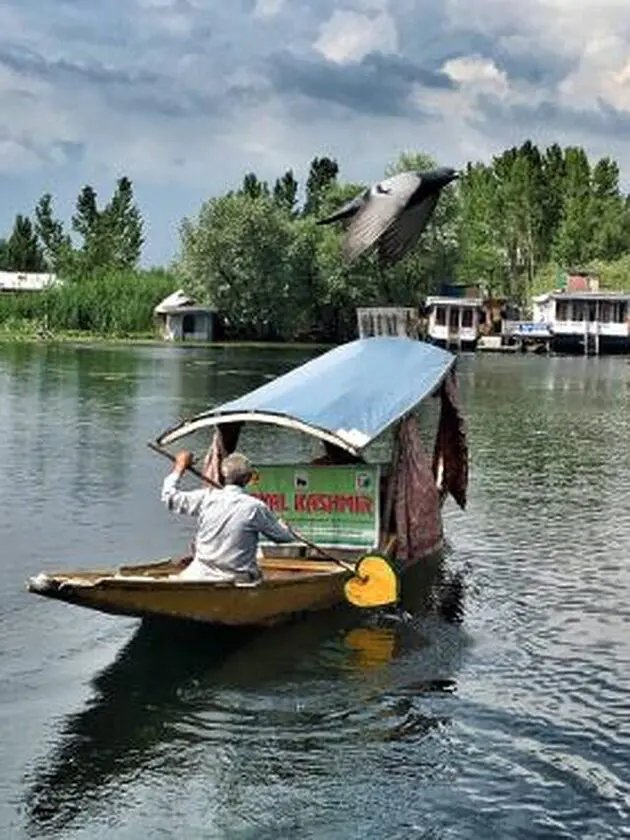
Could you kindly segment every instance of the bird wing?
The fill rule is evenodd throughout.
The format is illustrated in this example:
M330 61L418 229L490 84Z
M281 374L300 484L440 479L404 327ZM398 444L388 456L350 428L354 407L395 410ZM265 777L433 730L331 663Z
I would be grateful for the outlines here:
M395 175L376 184L370 191L366 202L355 216L348 228L343 248L345 257L353 261L377 241L400 215L419 186L420 180L416 173L408 172Z
M439 199L439 192L429 196L415 206L404 211L383 234L378 242L379 259L382 264L393 264L402 258L416 243L425 229L432 216Z
M369 189L364 191L341 206L338 210L326 217L316 222L319 225L324 225L348 219L356 215L363 206L369 193Z

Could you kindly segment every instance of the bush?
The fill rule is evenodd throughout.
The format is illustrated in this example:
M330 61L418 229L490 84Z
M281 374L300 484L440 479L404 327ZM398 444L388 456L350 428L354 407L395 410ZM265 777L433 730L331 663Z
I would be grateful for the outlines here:
M124 272L105 271L93 273L84 277L68 278L60 285L40 293L31 294L7 295L6 300L0 297L0 322L7 328L9 322L28 320L51 331L75 331L117 336L152 332L154 328L153 309L165 297L177 289L176 279L169 273L158 268L146 271Z

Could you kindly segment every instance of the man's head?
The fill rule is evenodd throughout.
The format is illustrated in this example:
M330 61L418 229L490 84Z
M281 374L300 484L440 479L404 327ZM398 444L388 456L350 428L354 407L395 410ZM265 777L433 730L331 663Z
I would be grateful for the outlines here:
M223 459L221 465L221 473L226 485L237 485L241 487L245 487L252 477L254 470L249 460L243 455L237 452L234 452Z

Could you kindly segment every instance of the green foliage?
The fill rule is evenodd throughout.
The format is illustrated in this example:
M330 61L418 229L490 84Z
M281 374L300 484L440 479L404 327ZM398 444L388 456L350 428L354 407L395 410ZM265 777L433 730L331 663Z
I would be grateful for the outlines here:
M158 268L158 270L130 272L105 270L91 275L50 288L41 293L0 294L0 326L5 332L14 328L17 323L29 323L37 329L52 334L71 331L117 336L154 332L153 309L157 304L176 289L176 281L172 274Z
M336 181L339 170L339 167L336 161L327 157L314 158L311 163L306 185L306 197L303 211L305 215L314 214L319 212L323 194L330 185Z
M368 184L342 182L337 161L328 157L313 157L305 183L303 205L298 205L299 186L291 168L270 184L253 172L246 173L239 188L206 201L194 219L184 219L180 228L181 246L171 274L137 270L144 240L142 216L135 202L131 180L120 177L110 200L100 207L95 189L87 184L80 190L68 234L54 212L52 196L44 194L34 210L34 225L27 216L18 215L11 235L0 243L0 268L7 270L53 270L65 283L41 296L0 297L0 324L40 323L54 330L81 330L121 334L152 329L152 310L156 303L179 286L218 309L225 322L227 337L248 340L344 340L356 335L355 308L361 305L422 305L423 298L456 279L527 304L536 293L555 288L559 275L575 269L597 273L604 288L630 288L630 198L621 191L619 165L608 157L591 162L582 148L552 145L542 151L529 140L483 163L468 163L459 181L444 190L431 222L413 250L394 267L382 268L372 251L351 265L342 259L343 225L321 226L316 222L365 190ZM437 164L425 154L406 152L386 167L383 176L410 169L425 170Z
M42 250L39 244L36 232L29 217L17 214L13 229L8 239L2 243L0 250L1 270L17 272L40 272L45 271L46 267Z

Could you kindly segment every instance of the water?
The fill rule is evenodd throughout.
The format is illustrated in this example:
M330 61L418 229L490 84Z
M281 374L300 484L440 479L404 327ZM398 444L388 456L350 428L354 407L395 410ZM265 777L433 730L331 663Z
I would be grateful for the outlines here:
M26 594L23 581L39 570L154 559L184 550L193 524L176 519L159 506L159 487L167 466L144 443L180 417L244 391L308 358L311 351L0 346L0 461L2 465L0 620L0 836L10 838L264 838L617 838L630 835L630 452L630 365L626 359L463 357L459 367L469 422L472 460L469 510L462 512L449 503L445 520L451 546L446 568L467 570L466 616L461 626L420 611L412 626L350 621L345 613L259 633L145 631L133 620L106 616ZM261 453L303 455L293 438L277 453L277 440L259 432L247 443Z

